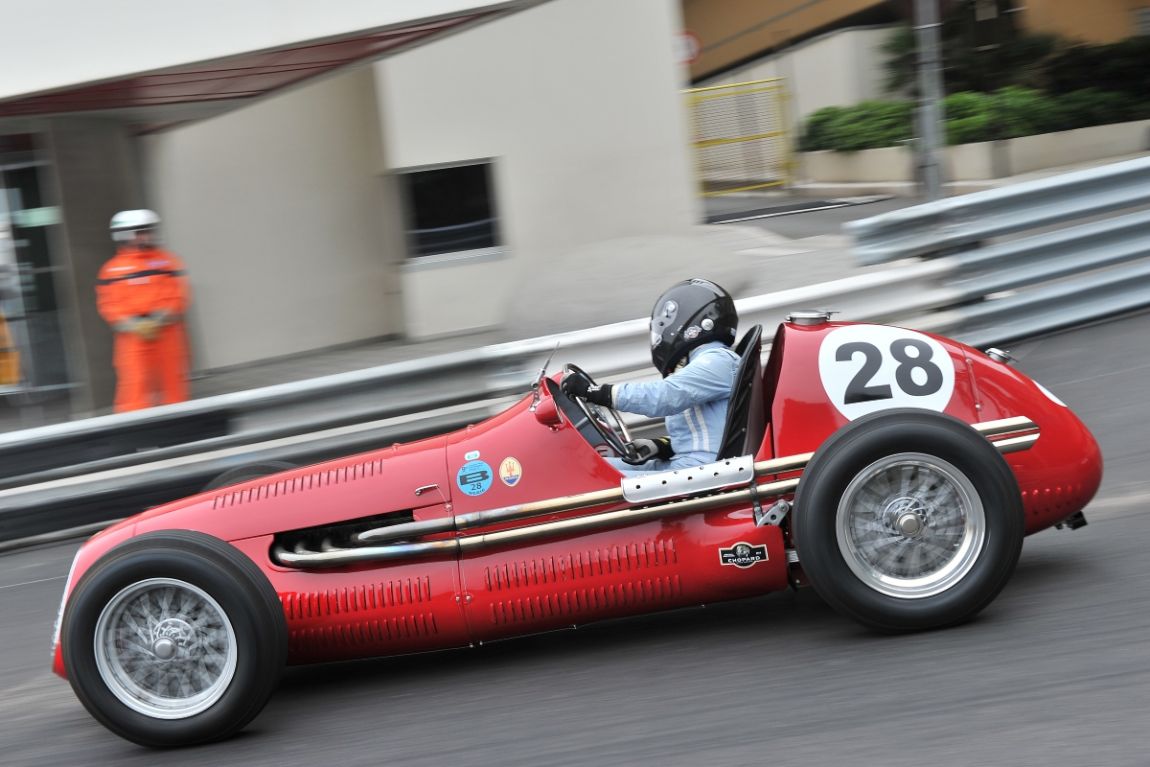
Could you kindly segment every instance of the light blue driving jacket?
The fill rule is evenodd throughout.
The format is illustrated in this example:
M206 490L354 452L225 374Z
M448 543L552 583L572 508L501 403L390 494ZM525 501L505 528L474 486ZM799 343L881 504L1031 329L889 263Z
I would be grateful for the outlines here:
M700 346L688 353L688 364L661 380L645 382L631 382L612 385L613 406L618 410L653 417L665 417L665 425L675 454L671 460L654 459L637 466L628 465L618 458L605 459L624 474L685 468L715 461L719 450L730 398L730 391L737 372L739 357L722 342L713 341Z

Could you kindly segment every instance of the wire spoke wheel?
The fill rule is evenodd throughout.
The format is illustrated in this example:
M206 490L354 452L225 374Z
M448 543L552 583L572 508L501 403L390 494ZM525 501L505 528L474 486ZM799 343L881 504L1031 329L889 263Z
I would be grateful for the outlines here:
M975 564L986 535L986 519L982 503L971 481L946 460L921 453L902 453L881 458L860 472L846 488L837 508L836 540L844 560L857 577L878 592L900 598L924 598L940 593L962 580Z
M159 719L179 719L193 716L211 707L225 693L235 674L238 656L235 631L225 612L209 594L194 585L174 579L153 578L130 585L114 596L100 613L95 630L95 659L100 676L111 692L128 707L144 715Z
M822 444L805 469L796 493L792 530L804 575L823 599L840 612L876 630L891 632L931 629L966 621L988 605L1006 584L1018 560L1024 533L1024 512L1019 487L1010 466L987 439L954 417L920 409L892 409L862 416L839 429Z
M256 562L227 542L190 529L147 532L110 549L84 574L68 598L61 625L61 651L68 678L78 698L93 717L121 737L149 747L186 746L218 740L234 734L257 715L270 697L287 656L287 623L278 594Z

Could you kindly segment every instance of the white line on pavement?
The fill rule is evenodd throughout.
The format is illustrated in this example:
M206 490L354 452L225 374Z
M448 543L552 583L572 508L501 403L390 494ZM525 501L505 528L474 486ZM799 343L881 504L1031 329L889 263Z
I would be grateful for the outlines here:
M55 577L44 578L20 583L12 584L4 586L0 586L0 590L10 589L22 586L65 579L67 576L53 576Z
M812 207L789 211L781 211L761 214L731 219L724 219L715 223L717 224L725 224L776 217L786 216L850 206L850 203L838 203Z

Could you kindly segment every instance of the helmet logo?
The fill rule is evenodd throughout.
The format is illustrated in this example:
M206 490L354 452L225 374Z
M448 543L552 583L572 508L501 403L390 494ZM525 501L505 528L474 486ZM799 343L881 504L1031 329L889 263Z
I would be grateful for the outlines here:
M701 332L701 330L699 326L692 325L685 330L683 334L684 338L689 341L693 340L699 336Z

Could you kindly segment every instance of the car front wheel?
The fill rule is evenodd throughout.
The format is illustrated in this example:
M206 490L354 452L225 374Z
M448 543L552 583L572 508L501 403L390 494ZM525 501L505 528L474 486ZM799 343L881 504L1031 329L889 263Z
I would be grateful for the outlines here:
M66 608L62 631L65 666L76 696L96 719L122 737L144 745L159 747L191 745L227 737L246 725L266 704L286 660L287 632L283 611L275 591L255 563L229 544L206 535L188 531L166 531L137 537L109 552L79 581Z

